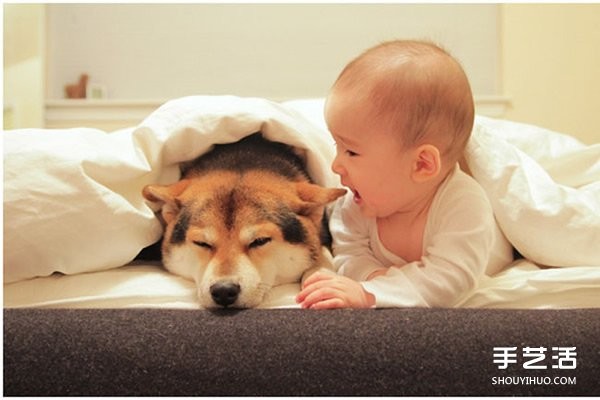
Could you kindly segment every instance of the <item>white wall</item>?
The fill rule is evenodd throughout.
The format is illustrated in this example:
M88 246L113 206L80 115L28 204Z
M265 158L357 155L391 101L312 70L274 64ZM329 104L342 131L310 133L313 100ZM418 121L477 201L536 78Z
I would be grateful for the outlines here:
M381 41L396 38L424 38L438 41L461 60L470 78L476 95L500 95L498 5L408 4L234 4L139 5L135 4L51 4L47 7L48 19L48 74L47 99L62 98L64 85L75 81L81 72L88 72L93 82L105 84L110 98L121 99L164 99L193 94L229 94L265 97L280 100L291 98L323 96L344 65L361 51Z
M4 4L3 9L4 56L3 65L3 96L4 116L3 125L4 129L36 127L43 126L43 108L45 93L44 35L45 27L45 21L44 6L40 4Z
M507 4L502 6L501 24L503 49L502 65L504 92L512 100L512 106L507 110L506 118L542 126L554 130L570 134L589 144L600 143L600 4Z

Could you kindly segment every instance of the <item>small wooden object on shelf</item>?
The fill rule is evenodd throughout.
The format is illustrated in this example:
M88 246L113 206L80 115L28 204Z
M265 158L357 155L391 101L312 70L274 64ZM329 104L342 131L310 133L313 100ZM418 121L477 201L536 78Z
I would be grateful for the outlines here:
M79 79L78 83L74 84L70 84L65 86L65 93L67 98L72 99L81 99L86 98L86 89L89 77L87 74L82 74Z

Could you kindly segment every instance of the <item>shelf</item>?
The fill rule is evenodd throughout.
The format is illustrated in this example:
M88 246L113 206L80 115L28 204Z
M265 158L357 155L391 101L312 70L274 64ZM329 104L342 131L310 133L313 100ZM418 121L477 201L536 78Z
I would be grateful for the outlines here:
M112 130L136 125L167 101L165 100L143 100L75 99L58 99L56 100L47 100L45 104L45 120L46 128L88 127L108 130Z
M475 104L475 108L476 114L496 118L501 118L505 117L507 109L511 106L511 101L509 97L503 96L474 96Z
M158 99L142 99L138 100L116 99L57 99L45 101L45 127L50 129L57 128L88 127L109 131L137 125L150 114L167 101ZM510 104L509 98L502 96L475 96L476 113L482 115L498 118L502 118Z

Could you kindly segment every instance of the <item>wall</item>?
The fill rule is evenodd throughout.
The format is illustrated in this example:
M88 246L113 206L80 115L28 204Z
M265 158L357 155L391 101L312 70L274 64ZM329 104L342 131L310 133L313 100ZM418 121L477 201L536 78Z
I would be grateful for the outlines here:
M575 136L587 144L600 143L600 4L506 4L501 6L502 58L503 91L513 102L506 114L506 118L539 125Z
M3 89L4 119L4 129L32 127L43 127L45 88L44 38L45 28L45 19L44 4L3 4L4 28L4 59L3 63L4 83Z
M76 80L80 72L89 72L93 80L107 85L109 97L113 99L162 99L197 93L252 95L283 99L290 97L311 97L323 95L345 62L375 42L393 37L423 37L440 41L460 58L471 78L476 95L505 95L513 101L505 117L575 135L586 143L600 143L600 44L600 5L596 4L389 4L381 5L347 4L190 5L80 4L17 5L4 4L4 104L14 108L7 121L22 126L42 126L44 100L62 98L64 85ZM48 48L46 60L44 46Z
M108 96L115 99L164 99L193 94L230 94L265 97L280 100L290 98L323 96L347 61L366 48L383 40L399 37L428 38L442 43L462 61L477 95L499 95L498 5L420 4L184 4L49 4L48 8L48 82L47 97L51 99L63 98L63 85L75 81L82 72L88 72L92 81L106 85Z

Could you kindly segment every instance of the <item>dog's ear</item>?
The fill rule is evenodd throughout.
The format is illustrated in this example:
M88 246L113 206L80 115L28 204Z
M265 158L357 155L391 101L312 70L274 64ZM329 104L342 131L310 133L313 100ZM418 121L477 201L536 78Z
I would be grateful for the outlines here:
M315 209L323 206L333 201L342 196L346 193L346 189L340 188L325 188L318 185L307 182L299 182L295 184L296 186L296 191L299 197L302 201L299 212L301 214L308 215Z
M143 197L149 201L155 203L163 204L166 203L171 202L185 190L188 186L190 182L184 179L179 181L174 184L170 185L148 185L143 188L142 193Z
M190 182L187 180L181 180L174 184L170 185L148 185L143 188L142 194L145 199L162 207L162 215L166 223L168 223L175 218L179 212L181 205L177 198L188 186Z

